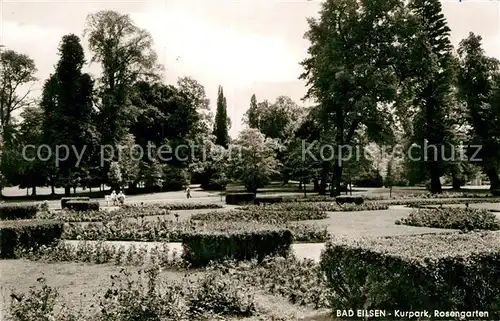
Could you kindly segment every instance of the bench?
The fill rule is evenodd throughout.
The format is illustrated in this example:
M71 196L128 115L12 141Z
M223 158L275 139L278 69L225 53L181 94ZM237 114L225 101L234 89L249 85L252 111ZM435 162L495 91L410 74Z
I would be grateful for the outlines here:
M113 195L105 195L105 197L106 205L109 206L109 202L113 202L114 203L116 202L116 198L114 197L111 196Z

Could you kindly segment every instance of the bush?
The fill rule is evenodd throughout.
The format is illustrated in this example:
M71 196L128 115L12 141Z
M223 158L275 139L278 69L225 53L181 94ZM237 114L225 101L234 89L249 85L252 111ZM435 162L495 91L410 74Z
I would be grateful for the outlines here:
M353 204L359 205L363 204L364 200L363 197L342 196L341 196L337 196L335 199L336 203L340 205L341 204Z
M259 225L250 226L246 225L245 229L225 232L200 232L185 236L182 243L183 249L183 259L194 267L206 266L211 262L223 261L228 259L239 261L257 259L260 263L266 256L273 255L287 256L289 252L292 241L292 234L289 230L271 226Z
M283 197L256 197L254 200L254 204L256 205L267 204L271 204L282 203L283 201Z
M30 219L35 217L39 208L37 205L12 204L0 204L0 220L5 220L26 219Z
M234 205L238 205L246 203L250 203L254 202L255 196L255 194L251 193L229 193L231 194L226 194L226 204Z
M500 189L495 189L497 190L492 190L491 193L493 196L500 196Z
M499 318L500 290L498 283L500 276L500 238L495 233L480 233L440 235L401 236L388 238L356 239L337 238L329 240L321 256L321 269L326 274L327 284L332 293L330 299L331 309L372 309L411 311L427 310L454 311L489 311L497 314L495 319Z
M62 223L47 221L6 221L0 223L0 258L15 258L18 250L37 248L42 245L48 245L61 238L63 227Z
M470 230L475 230L479 229L484 230L500 230L500 221L493 212L483 209L461 208L438 208L436 209L417 209L410 213L408 217L400 220L399 224L414 226L451 229Z
M90 198L88 197L65 197L61 198L61 207L62 209L66 209L67 207L67 202L72 201L85 201L90 202Z
M74 211L80 212L91 211L98 211L99 209L99 203L97 202L83 201L67 201L65 205L67 209Z

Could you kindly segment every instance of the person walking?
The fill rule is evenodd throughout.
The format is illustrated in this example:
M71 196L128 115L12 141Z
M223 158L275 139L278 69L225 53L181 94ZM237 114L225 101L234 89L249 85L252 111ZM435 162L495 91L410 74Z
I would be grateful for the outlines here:
M186 195L188 199L191 198L191 194L189 184L186 188Z

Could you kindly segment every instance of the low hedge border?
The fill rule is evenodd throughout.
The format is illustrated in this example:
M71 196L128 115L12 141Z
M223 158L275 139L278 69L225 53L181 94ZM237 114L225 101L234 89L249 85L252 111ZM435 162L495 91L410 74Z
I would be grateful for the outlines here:
M30 219L35 217L39 209L39 205L33 204L25 205L27 204L0 204L0 220L9 220L26 219Z
M438 208L434 209L418 209L414 210L405 218L401 219L395 223L412 226L437 228L467 230L500 230L500 221L494 213L485 209L461 208Z
M406 311L433 310L446 311L489 311L491 319L499 319L500 289L498 282L500 278L500 238L496 232L438 235L404 236L385 238L358 239L334 238L327 243L321 257L320 267L327 277L327 284L332 293L330 300L332 310L359 309L367 310L374 308L390 311L397 310Z
M69 200L71 201L67 201L65 205L67 209L72 211L79 212L94 211L98 211L99 209L99 202L93 201L81 201Z
M465 199L461 199L458 198L454 199L430 199L422 200L424 199L416 200L407 199L405 200L398 200L380 201L381 204L396 205L404 205L410 207L417 207L429 205L437 205L444 204L442 205L455 204L462 204L469 203L467 204L490 203L500 203L500 198L485 198Z
M183 250L182 258L193 267L201 267L206 266L212 262L221 262L227 260L245 261L255 259L260 263L267 256L288 256L293 239L291 231L271 226L266 227L262 226L253 230L228 232L224 233L218 232L206 232L194 233L184 237L182 244Z
M77 201L90 202L90 198L88 197L64 197L62 198L61 199L61 209L66 209L67 207L67 202L72 201Z
M26 250L35 249L43 245L50 245L62 237L63 225L61 222L53 221L43 221L27 220L23 221L19 221L6 221L0 222L0 258L17 258L16 253L20 250Z
M134 204L127 204L121 207L126 209L133 208L131 209L144 208L152 207L155 208L159 208L163 210L173 211L186 210L210 209L216 209L223 208L223 205L219 204L211 203L171 203L145 204L136 203Z
M255 199L255 194L251 193L227 193L225 199L226 204L231 205L238 205L242 204L253 203Z

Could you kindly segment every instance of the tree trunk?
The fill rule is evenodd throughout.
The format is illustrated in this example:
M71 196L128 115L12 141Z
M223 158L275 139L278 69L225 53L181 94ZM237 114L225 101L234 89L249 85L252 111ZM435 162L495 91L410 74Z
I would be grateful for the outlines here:
M319 190L319 186L317 178L314 178L313 181L313 190L314 192L318 192Z
M327 162L323 162L322 166L321 175L321 182L319 188L319 195L326 195L326 183L329 171L329 163Z
M500 182L499 173L497 168L493 166L489 166L485 171L490 181L490 191L497 190L499 190L500 188Z
M55 195L55 184L53 183L51 183L51 195Z
M32 185L32 196L36 196L37 190L37 188L35 184L33 187Z
M71 191L71 186L65 186L64 196L68 197L69 195L70 197Z
M307 197L306 192L307 194L307 185L304 181L303 187L304 197Z
M299 189L302 189L302 177L299 181Z
M333 169L335 180L335 189L332 188L332 191L334 191L336 197L337 196L341 195L341 182L342 168L340 165L336 164Z
M460 182L459 178L458 178L455 170L452 170L451 174L452 176L452 189L455 190L460 190L461 186L460 187Z
M431 179L431 183L430 192L433 194L441 194L442 192L442 187L440 179L440 172L438 167L437 164L431 164L430 173Z

